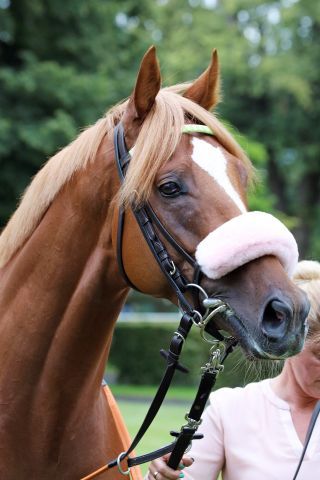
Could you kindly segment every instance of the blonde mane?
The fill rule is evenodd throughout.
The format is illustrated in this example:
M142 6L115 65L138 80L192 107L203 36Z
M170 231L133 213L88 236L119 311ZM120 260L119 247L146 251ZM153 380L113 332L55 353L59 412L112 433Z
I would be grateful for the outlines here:
M251 164L241 148L215 116L181 95L190 84L183 84L163 89L157 95L155 104L144 121L135 145L134 154L128 170L127 176L119 195L119 201L126 206L134 200L140 202L146 200L150 193L155 176L160 167L174 152L181 138L181 130L186 118L193 119L193 123L203 123L213 130L216 138L229 152L242 160L250 174L252 170ZM114 127L122 117L127 105L128 100L111 109L106 115L84 131L70 144L48 160L48 161L35 177L25 192L18 207L0 236L0 268L6 264L14 254L32 234L40 222L45 212L64 185L70 180L74 173L85 168L89 162L94 160L98 149L105 135L111 135Z

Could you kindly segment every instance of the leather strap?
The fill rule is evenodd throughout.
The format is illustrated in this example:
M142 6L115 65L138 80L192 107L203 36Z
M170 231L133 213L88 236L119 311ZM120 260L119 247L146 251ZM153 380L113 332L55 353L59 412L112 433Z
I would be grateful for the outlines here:
M162 404L171 383L174 374L179 364L179 358L185 340L193 324L193 317L186 313L182 317L177 331L173 335L167 355L167 366L163 377L153 400L142 424L130 446L127 450L121 457L121 461L128 456L133 451L140 441L151 424ZM152 458L157 458L158 453L159 451L142 456L141 461L136 458L128 459L128 465L137 465ZM118 464L116 459L108 463L108 468L112 468ZM175 446L172 443L172 448ZM168 446L163 448L168 448Z
M152 208L150 204L147 204L146 209L147 212L152 220L165 238L174 248L191 266L195 268L198 265L194 258L191 257L183 248L172 236L164 226Z
M151 207L147 204L139 208L132 207L133 212L143 234L157 262L177 296L183 310L191 313L193 310L183 293L186 282L179 270L175 265L165 247L154 230L153 224L147 210L153 213L153 219L157 218ZM125 142L123 125L119 121L114 130L114 145L116 162L120 180L124 180L126 171L130 160L130 155L126 146ZM122 218L119 220L117 240L117 253L119 269L130 286L137 289L129 280L125 272L122 259L122 238L123 212L120 212ZM162 233L166 230L158 219L158 226L162 225ZM192 259L185 251L185 258ZM183 249L179 246L179 253ZM177 244L168 233L172 240Z
M303 450L296 470L293 479L294 480L297 478L299 472L306 452L312 433L318 417L320 412L320 400L318 400L312 414L309 424L306 436Z
M175 240L162 224L150 205L146 202L146 206L132 207L133 213L148 245L161 269L178 298L181 308L184 312L177 330L173 335L168 352L163 352L167 360L167 365L164 375L144 420L139 430L127 451L121 454L119 458L108 463L105 468L110 469L129 456L138 444L151 424L162 404L172 380L176 369L185 370L179 363L179 357L185 340L193 324L199 321L197 314L187 300L184 294L186 282L179 270L175 265L165 247L155 231L153 224L154 223L166 239L194 268L197 276L199 276L199 269L196 262ZM130 160L130 156L125 143L123 126L120 122L114 129L114 144L116 162L121 182L123 181ZM137 465L155 458L174 449L184 453L183 444L190 443L192 438L196 438L195 431L185 430L183 437L178 436L177 441L155 452L127 460L128 466ZM127 277L122 259L122 235L124 212L120 209L117 239L117 249L119 269L130 286L136 288ZM202 399L210 393L213 379L205 377L200 384L201 390L197 397L197 403L201 403L202 413L205 402L202 407ZM206 388L210 390L203 393Z
M196 432L201 422L201 417L204 410L210 394L216 382L217 377L227 356L230 354L238 343L236 339L230 337L224 354L220 361L220 368L206 368L201 378L197 393L188 415L186 417L188 425L182 427L180 432L177 436L176 442L168 463L168 466L176 470L186 450L194 439L199 438Z
M132 206L133 213L148 245L161 269L177 297L182 310L192 315L194 310L187 300L184 294L187 282L171 258L166 248L163 244L154 228L155 225L163 236L173 247L194 269L194 278L200 281L201 269L197 263L172 236L164 226L148 202L146 202L143 206L137 207ZM123 125L119 121L114 130L114 141L115 157L120 178L123 182L131 157L126 146ZM119 270L127 283L132 288L139 290L136 286L132 284L125 271L122 258L122 237L124 218L124 210L120 209L118 222L117 245L117 255ZM199 312L203 312L203 308L199 296L199 291L192 291L193 297L196 308ZM217 328L210 321L210 334L219 340L223 339Z

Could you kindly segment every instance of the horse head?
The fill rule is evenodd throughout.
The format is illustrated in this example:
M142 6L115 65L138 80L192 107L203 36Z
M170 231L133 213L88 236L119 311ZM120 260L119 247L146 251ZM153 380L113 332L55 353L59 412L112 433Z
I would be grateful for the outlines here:
M160 270L140 232L129 206L138 206L148 202L156 216L174 241L169 244L162 229L159 234L173 261L188 283L192 283L196 271L201 273L201 285L209 299L219 299L230 307L232 314L218 316L215 325L237 337L247 355L263 358L279 358L295 354L302 348L306 330L306 321L309 305L305 295L289 278L299 257L296 242L285 226L272 215L261 212L247 212L247 190L253 168L240 147L213 114L209 112L219 100L219 69L217 53L213 52L210 65L194 83L161 89L160 69L153 46L143 57L133 93L127 103L122 119L125 141L132 158L119 196L120 203L127 210L123 233L122 256L123 267L130 282L141 291L177 303L177 298ZM174 245L175 241L193 261L188 261Z

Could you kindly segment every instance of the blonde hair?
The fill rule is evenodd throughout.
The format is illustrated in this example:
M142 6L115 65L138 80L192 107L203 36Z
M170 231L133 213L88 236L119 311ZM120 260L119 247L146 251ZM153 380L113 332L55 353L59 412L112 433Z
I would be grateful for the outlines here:
M172 87L161 89L151 110L144 121L135 145L133 157L127 172L126 178L118 197L121 204L128 205L133 201L140 202L144 201L149 197L155 176L160 167L168 160L175 150L181 138L181 131L186 118L208 126L225 149L238 158L244 163L250 177L253 171L253 167L241 148L228 131L214 115L181 95L191 84L181 84ZM106 134L111 139L114 127L121 119L126 109L129 99L115 106L93 125L85 130L69 145L52 157L37 174L23 196L19 206L11 218L0 237L0 268L6 264L14 254L32 234L40 222L45 212L61 189L71 178L75 173L85 168L89 162L94 160L101 143Z
M294 281L301 289L305 291L309 299L311 306L310 311L308 316L309 328L307 339L313 341L320 341L320 263L316 261L306 261L306 260L298 263L297 267L293 276Z

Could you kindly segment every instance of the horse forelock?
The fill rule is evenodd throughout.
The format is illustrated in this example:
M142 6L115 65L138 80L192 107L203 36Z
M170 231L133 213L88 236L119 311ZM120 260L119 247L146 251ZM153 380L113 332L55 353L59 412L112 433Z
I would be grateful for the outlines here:
M164 88L159 92L153 107L143 123L135 145L134 154L126 178L119 194L119 202L128 206L133 200L144 201L149 197L154 179L158 170L171 156L175 150L181 138L181 130L188 118L203 123L213 130L216 138L229 152L243 161L250 175L252 168L250 163L240 146L216 117L211 113L181 95L188 88L188 84L180 84L172 87ZM104 117L100 119L92 126L83 131L75 140L52 157L37 174L25 192L17 209L12 216L0 237L0 268L6 264L14 254L32 234L40 222L45 212L61 189L72 177L74 173L85 169L89 162L94 160L101 142L106 134L111 134L114 127L121 119L125 111L128 99L110 109Z
M253 168L248 158L237 142L217 118L217 117L188 99L182 96L184 91L188 88L189 84L181 84L162 89L158 94L154 105L143 124L134 147L133 155L128 170L125 181L119 194L119 202L128 207L132 202L141 203L149 198L155 177L160 168L172 155L180 142L182 127L192 119L193 123L202 123L211 129L219 143L230 153L242 161L248 173L250 179L253 175Z

